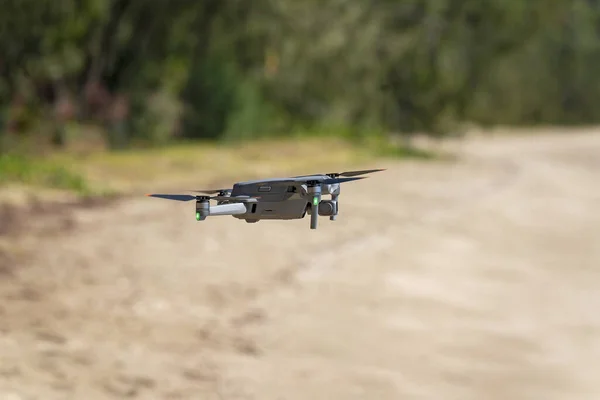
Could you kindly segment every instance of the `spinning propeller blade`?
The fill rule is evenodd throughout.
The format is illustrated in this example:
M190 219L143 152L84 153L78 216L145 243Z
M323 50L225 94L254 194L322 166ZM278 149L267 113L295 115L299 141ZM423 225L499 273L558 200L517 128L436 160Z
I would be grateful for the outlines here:
M147 194L146 196L178 201L188 201L195 200L196 196L191 195L173 194Z
M189 201L197 199L199 197L203 198L207 200L227 201L238 202L256 202L259 197L241 196L232 197L228 196L199 196L180 194L147 194L146 196L178 201Z
M372 169L368 170L360 170L352 171L338 172L323 174L302 175L293 177L294 179L303 178L307 178L319 175L326 175L332 178L345 177L352 177L381 171L385 171L387 169Z
M324 184L326 185L329 184L334 184L364 179L367 177L353 177L351 178L337 178L325 179L319 183Z
M232 189L208 189L204 190L200 189L202 190L190 190L190 192L192 192L206 194L223 193L227 193L232 191Z
M158 194L152 193L145 196L151 197L155 197L161 199L173 200L180 201L189 201L194 200L199 197L202 197L208 200L229 201L254 202L261 197L239 196L232 197L228 196L194 196L190 194Z
M349 171L338 173L334 173L326 174L333 177L343 176L346 177L350 177L355 176L382 171L386 170L384 169L372 169L370 170L365 170Z

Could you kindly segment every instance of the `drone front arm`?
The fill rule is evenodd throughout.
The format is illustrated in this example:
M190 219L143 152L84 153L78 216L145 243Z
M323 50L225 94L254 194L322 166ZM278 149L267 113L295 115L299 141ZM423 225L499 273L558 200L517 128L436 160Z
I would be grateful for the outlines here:
M236 215L245 214L247 211L246 205L243 203L229 203L231 204L211 205L209 208L209 216L226 215Z

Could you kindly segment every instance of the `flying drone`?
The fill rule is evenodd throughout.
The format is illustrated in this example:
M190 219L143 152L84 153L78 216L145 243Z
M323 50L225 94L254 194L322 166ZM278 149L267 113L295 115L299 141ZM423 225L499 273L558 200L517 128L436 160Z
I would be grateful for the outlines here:
M227 215L244 220L249 223L255 223L261 220L282 220L303 219L307 213L311 216L310 229L317 229L318 216L329 216L330 220L335 221L339 210L338 200L340 193L340 184L366 178L359 175L382 171L386 169L373 169L371 170L349 171L338 173L319 174L298 176L287 178L278 178L247 181L235 183L231 189L190 190L189 192L199 194L148 194L146 196L178 201L196 201L196 221L204 221L208 216ZM322 200L322 195L331 195L331 199ZM210 205L210 200L216 200L217 205Z

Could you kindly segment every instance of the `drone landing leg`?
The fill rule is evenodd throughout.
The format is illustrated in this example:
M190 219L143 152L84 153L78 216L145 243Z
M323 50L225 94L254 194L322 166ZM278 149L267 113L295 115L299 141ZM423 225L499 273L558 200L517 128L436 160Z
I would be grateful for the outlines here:
M315 206L311 212L311 222L310 229L317 229L318 219L318 211Z
M332 201L336 202L335 203L335 214L330 216L330 218L328 218L332 221L335 221L337 217L338 209L338 200L339 194L332 194Z
M321 198L321 193L322 193L320 185L315 185L313 186L309 186L308 191L312 196L311 215L311 220L310 229L317 229L318 220L319 214L318 209Z

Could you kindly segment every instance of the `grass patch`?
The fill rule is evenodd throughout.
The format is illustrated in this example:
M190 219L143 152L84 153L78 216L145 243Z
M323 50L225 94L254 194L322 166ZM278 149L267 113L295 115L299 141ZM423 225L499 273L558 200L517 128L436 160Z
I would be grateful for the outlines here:
M84 195L88 194L90 191L85 179L82 175L70 170L66 165L48 160L13 154L0 155L0 184L17 183L32 186L59 189L71 191Z
M70 150L55 152L43 157L12 155L0 156L0 184L19 183L32 186L67 190L79 195L88 196L133 193L143 193L159 190L186 190L216 185L228 185L241 180L348 170L348 169L377 168L381 158L410 158L429 159L434 158L434 153L418 149L398 147L379 139L358 141L336 136L316 136L308 135L303 137L294 136L279 139L267 138L247 141L209 142L184 142L162 146L116 151L97 150L81 152Z
M56 153L49 157L51 161L59 165L69 165L71 169L81 173L92 188L100 187L118 193L144 192L171 187L180 190L190 189L190 183L198 187L261 177L274 177L287 174L306 174L341 169L347 169L351 166L374 161L372 153L339 138L269 139L235 142L188 142L168 145L158 148L135 149L115 152L101 151L86 154Z
M407 159L432 160L440 158L440 154L437 152L423 146L417 146L413 144L407 144L406 140L403 140L397 137L389 137L382 135L365 136L361 141L363 147L372 154L373 157L393 159Z

